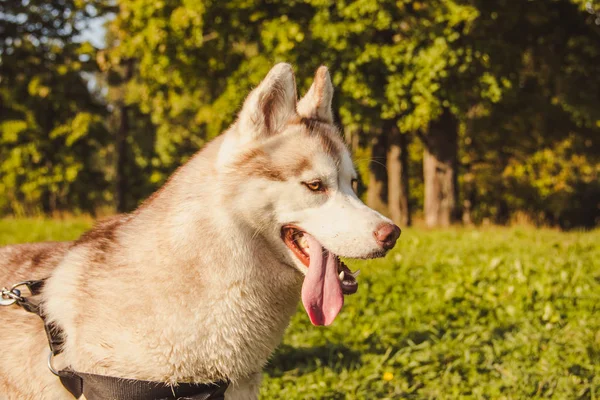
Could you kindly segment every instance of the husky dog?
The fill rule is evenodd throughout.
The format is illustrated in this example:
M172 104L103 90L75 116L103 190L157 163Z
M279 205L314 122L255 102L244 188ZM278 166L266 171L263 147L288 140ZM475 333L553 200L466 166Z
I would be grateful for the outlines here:
M81 372L170 383L230 381L225 399L257 399L262 369L280 341L300 298L313 325L330 325L343 306L344 296L357 290L357 281L337 256L362 259L384 256L400 236L400 229L388 219L363 204L352 189L357 176L349 153L333 123L331 104L333 89L327 67L320 67L307 94L298 102L295 80L291 65L283 63L275 65L258 87L247 97L236 122L175 172L166 184L134 212L101 222L74 242L13 245L0 249L0 286L8 286L19 281L47 278L43 291L34 299L40 301L47 319L61 329L65 339L63 350L53 361L56 369L68 368ZM69 399L73 398L47 368L48 344L41 319L16 306L0 307L0 399Z

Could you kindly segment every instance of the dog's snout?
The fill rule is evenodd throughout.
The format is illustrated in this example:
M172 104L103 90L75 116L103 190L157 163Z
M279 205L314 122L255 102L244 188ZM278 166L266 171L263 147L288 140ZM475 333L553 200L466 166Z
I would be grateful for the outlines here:
M395 245L397 240L401 233L401 229L394 224L388 223L381 223L376 229L373 234L378 244L386 250L392 249Z

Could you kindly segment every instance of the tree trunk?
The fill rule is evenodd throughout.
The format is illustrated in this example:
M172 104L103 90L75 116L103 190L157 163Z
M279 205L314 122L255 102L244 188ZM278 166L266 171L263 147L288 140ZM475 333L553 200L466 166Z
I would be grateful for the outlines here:
M380 212L387 214L388 207L387 206L387 181L386 160L387 156L386 147L386 132L382 132L372 139L371 155L371 159L369 163L369 181L367 193L367 202L368 206Z
M462 204L462 217L461 217L463 225L467 226L471 226L474 224L472 214L475 205L476 191L473 167L472 161L463 165L462 186L463 199ZM465 131L466 139L464 143L466 153L474 154L476 150L473 148L472 141L474 132L473 125L473 117L469 116L466 123ZM469 114L474 114L470 112Z
M423 163L424 171L424 209L426 225L430 227L439 226L448 226L456 219L457 188L458 188L456 175L458 138L457 130L459 125L449 110L445 110L439 119L430 123L429 131L425 139L425 147Z
M123 80L121 83L122 88L121 93L120 105L119 126L116 132L115 142L116 160L116 210L120 213L128 211L127 204L126 194L128 187L126 172L127 158L127 138L130 130L129 117L129 108L126 103L125 98L125 87L133 75L133 60L129 59L124 62Z
M391 218L397 225L404 226L409 226L411 223L411 218L408 199L409 195L408 174L408 154L407 150L408 140L406 134L401 134L394 120L389 129L389 143L387 155L388 191L388 204Z

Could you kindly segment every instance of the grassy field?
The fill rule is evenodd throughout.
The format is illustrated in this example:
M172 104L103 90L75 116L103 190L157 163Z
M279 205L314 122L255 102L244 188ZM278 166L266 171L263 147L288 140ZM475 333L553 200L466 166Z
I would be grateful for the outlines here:
M429 399L519 399L542 398L567 399L600 399L600 231L563 233L525 228L491 228L482 230L456 229L441 231L405 229L399 245L386 259L352 263L351 268L361 268L359 293L347 299L342 312L331 328L312 327L305 312L299 308L281 346L267 367L261 392L263 399L393 399L400 398ZM74 238L90 225L85 221L0 220L0 245L24 241Z

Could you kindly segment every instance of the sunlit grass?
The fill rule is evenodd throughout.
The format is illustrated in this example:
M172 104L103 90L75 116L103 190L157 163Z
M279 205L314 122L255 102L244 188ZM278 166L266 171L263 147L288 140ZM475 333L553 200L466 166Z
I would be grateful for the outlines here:
M39 218L31 218L29 219L0 219L0 246L14 243L47 241L54 241L71 240L76 238L82 233L89 229L93 222L91 219L81 219L71 218L63 220L50 220Z
M382 260L353 263L353 268L361 268L359 293L347 299L344 309L331 328L311 327L305 312L300 309L294 318L281 347L268 367L262 392L264 398L309 399L329 398L342 399L420 398L427 399L465 398L514 399L545 398L567 399L600 398L600 231L585 233L565 233L549 230L488 228L483 230L457 229L434 231L405 229L397 249Z

